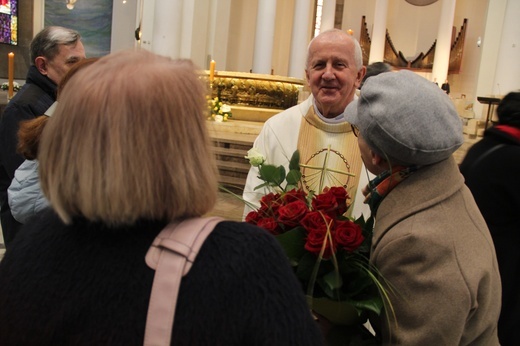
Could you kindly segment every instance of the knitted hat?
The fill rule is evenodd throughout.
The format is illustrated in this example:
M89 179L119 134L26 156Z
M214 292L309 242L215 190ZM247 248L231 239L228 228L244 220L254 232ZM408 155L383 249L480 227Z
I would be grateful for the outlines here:
M508 125L520 128L520 92L510 92L502 99L497 108L497 114L500 124Z
M394 164L405 165L429 165L446 159L463 144L462 123L449 96L433 83L410 71L402 70L394 73L385 73L369 78L361 90L360 97L349 104L346 109L345 114L346 120L359 128L361 135L371 149Z

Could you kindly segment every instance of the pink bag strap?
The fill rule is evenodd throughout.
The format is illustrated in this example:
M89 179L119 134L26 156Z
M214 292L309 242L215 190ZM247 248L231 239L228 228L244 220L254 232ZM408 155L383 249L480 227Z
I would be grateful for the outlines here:
M187 274L207 236L212 232L217 223L224 219L217 217L208 217L206 218L196 218L185 220L179 223L171 223L164 228L155 239L145 257L145 261L149 267L156 270L153 283L148 310L144 341L144 346L170 345L174 318L180 283L183 276Z

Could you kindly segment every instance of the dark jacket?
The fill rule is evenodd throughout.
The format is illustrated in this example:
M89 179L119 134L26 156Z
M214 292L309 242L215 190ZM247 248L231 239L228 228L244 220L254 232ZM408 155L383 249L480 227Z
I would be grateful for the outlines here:
M495 128L491 128L485 131L484 138L472 146L461 164L460 169L465 178L466 184L470 189L483 215L490 230L495 246L501 275L503 290L502 309L499 322L499 338L502 345L518 345L520 338L520 282L517 278L520 274L520 184L519 174L520 170L520 141L509 135ZM475 163L484 153L500 144L504 145Z
M149 299L154 272L145 263L145 255L154 238L165 225L161 222L140 222L133 226L113 228L81 219L73 221L72 225L65 225L50 211L45 211L23 227L0 263L0 345L142 345ZM219 223L203 245L189 273L181 281L171 343L177 346L186 345L320 345L322 336L311 315L302 290L277 240L259 227L248 224L228 221Z
M56 84L44 75L40 74L35 66L31 66L28 72L25 85L22 88L12 99L6 107L0 119L0 203L1 211L0 218L5 242L7 247L15 235L21 225L12 217L8 203L7 190L14 176L14 172L24 160L23 156L17 153L16 147L18 142L17 135L20 120L29 120L41 115L51 106L56 99Z

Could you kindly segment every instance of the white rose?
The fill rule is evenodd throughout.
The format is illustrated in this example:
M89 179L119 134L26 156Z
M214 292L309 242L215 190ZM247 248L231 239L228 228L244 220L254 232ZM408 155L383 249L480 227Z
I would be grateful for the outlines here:
M231 107L229 105L225 104L221 106L221 109L223 113L227 113L231 112Z
M223 116L221 115L215 115L215 121L218 122L222 122L223 120Z
M257 167L265 162L265 156L261 153L254 147L248 151L247 156L244 157L249 160L250 164L255 167Z

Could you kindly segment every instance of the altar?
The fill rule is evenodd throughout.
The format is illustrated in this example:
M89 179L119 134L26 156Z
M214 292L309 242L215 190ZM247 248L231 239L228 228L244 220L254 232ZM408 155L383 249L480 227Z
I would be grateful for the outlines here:
M265 122L269 117L295 105L298 103L300 94L305 93L304 87L306 86L305 80L290 77L239 72L219 71L207 71L206 73L210 76L209 81L211 97L213 98L218 97L220 101L229 105L233 108L233 119L237 120L256 121Z
M304 97L308 94L305 88L305 80L288 77L237 72L213 71L213 77L211 71L205 71L208 79L210 99L217 98L222 103L230 106L232 116L223 121L213 121L210 116L207 125L216 158L219 171L219 182L225 187L241 195L250 166L245 157L262 128L265 121L274 115L297 104Z

